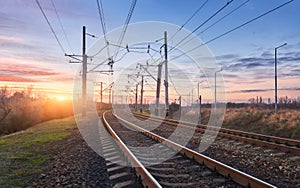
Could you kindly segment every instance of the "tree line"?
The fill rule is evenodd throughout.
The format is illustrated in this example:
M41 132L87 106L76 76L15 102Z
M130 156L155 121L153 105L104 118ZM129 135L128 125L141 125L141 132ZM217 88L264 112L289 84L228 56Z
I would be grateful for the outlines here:
M38 123L49 120L53 119L66 117L72 115L73 113L72 105L71 101L58 101L55 99L50 99L47 97L36 96L32 97L32 91L33 87L29 87L24 91L19 91L13 92L9 91L8 86L3 86L0 90L0 135L10 134L11 133L26 129Z

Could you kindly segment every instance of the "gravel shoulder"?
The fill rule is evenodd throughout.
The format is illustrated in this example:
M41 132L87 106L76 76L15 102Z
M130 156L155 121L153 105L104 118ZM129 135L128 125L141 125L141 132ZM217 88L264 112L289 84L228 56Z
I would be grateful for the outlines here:
M89 147L82 138L77 128L73 119L61 119L39 125L27 130L23 133L4 138L0 138L0 187L111 187L106 168L105 160L91 149Z
M92 150L87 145L80 135L79 131L77 129L73 129L70 137L65 140L60 146L57 151L57 154L50 160L45 168L44 172L40 174L37 178L26 187L43 187L47 186L52 187L111 187L106 168L105 160Z

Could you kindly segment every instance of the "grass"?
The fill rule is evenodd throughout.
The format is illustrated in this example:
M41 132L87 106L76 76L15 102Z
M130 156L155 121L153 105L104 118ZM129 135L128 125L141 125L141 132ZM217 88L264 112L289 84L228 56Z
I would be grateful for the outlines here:
M222 127L227 128L259 133L262 134L270 135L288 138L296 139L300 140L300 111L291 109L283 109L279 110L278 114L274 114L274 110L270 109L254 108L227 108L224 120ZM202 123L207 124L210 112L209 109L203 109L203 119Z
M43 168L47 162L51 157L55 151L60 142L65 139L71 134L70 129L74 129L76 125L73 117L62 119L58 119L42 123L37 125L17 134L11 136L5 137L0 138L0 187L20 187L25 185L42 172Z
M275 114L273 109L266 109L259 107L246 107L244 108L227 108L222 126L224 128L234 129L244 131L252 132L262 134L275 136L288 138L300 140L300 109L280 109L278 113L279 114ZM202 119L201 124L208 124L210 116L211 110L210 108L202 108ZM142 114L148 115L146 112ZM189 118L193 118L192 114Z

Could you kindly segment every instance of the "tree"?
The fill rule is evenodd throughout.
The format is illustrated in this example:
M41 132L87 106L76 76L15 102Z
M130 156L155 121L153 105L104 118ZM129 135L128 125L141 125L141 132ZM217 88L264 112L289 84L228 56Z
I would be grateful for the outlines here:
M263 102L261 95L260 98L259 103L262 104L262 100Z
M7 94L8 94L7 90L7 86L3 86L1 89L0 94L0 108L1 112L0 121L1 122L8 116L11 111L11 109L9 105Z
M268 104L271 104L271 100L272 99L268 98Z
M255 98L250 98L248 101L252 104L256 103L255 102Z

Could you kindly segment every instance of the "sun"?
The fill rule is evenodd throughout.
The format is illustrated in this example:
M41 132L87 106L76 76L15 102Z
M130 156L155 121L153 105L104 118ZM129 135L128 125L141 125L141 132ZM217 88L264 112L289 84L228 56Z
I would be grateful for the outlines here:
M57 99L59 101L64 101L65 99L65 97L63 96L58 96Z

